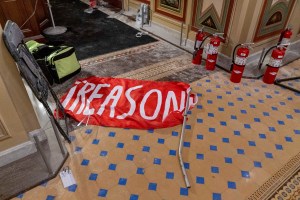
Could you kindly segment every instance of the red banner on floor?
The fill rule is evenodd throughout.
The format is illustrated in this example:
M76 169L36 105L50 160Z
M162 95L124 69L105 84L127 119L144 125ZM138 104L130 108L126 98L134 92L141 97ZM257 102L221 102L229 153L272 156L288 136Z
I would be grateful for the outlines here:
M67 114L71 116L79 122L95 125L110 126L117 127L145 129L170 127L181 124L183 120L183 114L185 109L188 91L191 89L188 84L180 82L160 82L136 80L116 78L110 78L91 77L76 81L72 87L61 99L62 104L65 109ZM194 106L197 100L196 96L192 94L189 99L190 108Z

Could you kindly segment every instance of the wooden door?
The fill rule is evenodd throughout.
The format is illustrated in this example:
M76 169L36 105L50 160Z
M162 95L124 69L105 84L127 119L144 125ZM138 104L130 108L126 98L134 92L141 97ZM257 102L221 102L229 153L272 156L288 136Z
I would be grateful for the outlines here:
M36 19L40 30L41 31L50 26L51 26L50 18L49 9L47 5L46 0L38 0L36 15ZM35 2L35 0L31 0L33 5L33 2Z
M18 24L26 37L30 37L39 36L44 28L50 25L49 14L44 0L0 0L0 22L3 28L7 20L11 20ZM34 14L30 19L30 17L34 12ZM34 9L36 5L36 10Z

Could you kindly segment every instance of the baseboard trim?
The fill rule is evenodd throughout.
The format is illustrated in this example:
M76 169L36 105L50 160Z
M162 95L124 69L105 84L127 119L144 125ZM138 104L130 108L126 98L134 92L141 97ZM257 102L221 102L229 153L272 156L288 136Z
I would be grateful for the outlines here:
M37 150L35 145L32 141L28 141L23 143L22 143L13 147L0 152L0 167L4 166L10 163L15 161L32 154L36 152Z
M182 38L180 40L180 32L170 28L162 26L162 25L154 21L152 21L150 25L144 25L142 30L147 31L153 35L170 43L192 54L194 50L194 41L187 38L185 34L182 34ZM265 66L268 61L268 57L270 56L271 52L268 54L262 67L262 69L258 69L258 64L262 51L263 50L253 53L251 53L247 60L247 64L244 73L244 78L260 78L263 74L265 70ZM285 57L283 61L283 66L284 66L293 61L300 58L300 40L297 40L290 45L286 53ZM220 52L219 53L217 61L217 66L225 71L229 72L232 64L232 60L231 56L228 56ZM203 59L205 59L207 55L203 54ZM181 40L181 45L180 43ZM192 61L192 56L191 59Z
M29 141L27 141L25 142L0 152L0 167L4 166L15 161L37 152L37 149L35 143L34 136L37 136L39 141L46 141L47 139L47 137L44 130L42 129L37 129L28 133Z

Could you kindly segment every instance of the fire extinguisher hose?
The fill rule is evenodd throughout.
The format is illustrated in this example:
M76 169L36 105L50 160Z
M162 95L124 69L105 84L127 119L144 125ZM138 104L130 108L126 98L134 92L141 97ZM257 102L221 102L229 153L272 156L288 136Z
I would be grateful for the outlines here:
M203 47L202 46L207 38L211 37L213 35L211 34L210 34L206 36L203 40L199 47L199 49Z
M239 44L237 45L236 45L233 51L232 60L232 64L230 70L231 72L233 67L235 57L235 53L237 48L243 44Z
M267 50L262 59L260 63L259 64L259 70L260 70L265 59L267 55L273 48L277 47L277 45L276 45L272 47Z

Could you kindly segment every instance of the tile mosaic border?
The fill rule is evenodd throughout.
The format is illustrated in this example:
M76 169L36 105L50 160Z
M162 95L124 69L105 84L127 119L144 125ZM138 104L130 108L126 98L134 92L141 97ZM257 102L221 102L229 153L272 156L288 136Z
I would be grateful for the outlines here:
M176 58L172 59L149 66L132 71L116 76L118 78L126 78L144 80L157 80L177 72L180 71L193 67L187 55L183 55Z
M299 172L289 180L282 188L276 192L278 193L273 195L272 200L295 200L298 198L299 200L300 192L300 172Z
M118 51L107 54L101 55L83 60L79 61L82 67L85 67L93 65L100 63L105 62L118 58L123 57L134 54L139 53L153 49L163 44L162 41L158 41L147 44L136 46L137 47L130 48L123 50Z
M280 169L267 181L255 191L252 195L248 197L248 200L258 200L269 199L276 195L279 190L287 183L292 179L293 179L296 174L300 171L300 152L296 155Z

